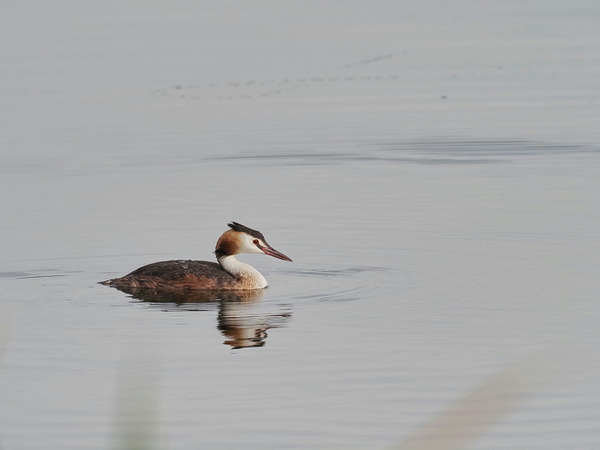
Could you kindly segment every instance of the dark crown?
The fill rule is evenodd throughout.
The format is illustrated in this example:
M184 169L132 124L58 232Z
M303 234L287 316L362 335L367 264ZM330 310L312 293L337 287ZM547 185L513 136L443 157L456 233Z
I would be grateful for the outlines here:
M267 242L266 241L262 233L256 230L254 230L236 222L230 222L232 223L228 223L228 225L232 230L245 233L256 238L260 239L264 242Z

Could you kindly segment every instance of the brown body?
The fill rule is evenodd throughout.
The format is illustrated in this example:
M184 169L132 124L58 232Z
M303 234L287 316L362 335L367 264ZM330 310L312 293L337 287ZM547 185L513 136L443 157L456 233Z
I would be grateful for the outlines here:
M238 279L227 272L217 263L205 261L183 260L173 260L154 263L142 267L122 277L104 281L100 283L117 288L144 288L166 290L189 290L250 289L242 287L244 279Z

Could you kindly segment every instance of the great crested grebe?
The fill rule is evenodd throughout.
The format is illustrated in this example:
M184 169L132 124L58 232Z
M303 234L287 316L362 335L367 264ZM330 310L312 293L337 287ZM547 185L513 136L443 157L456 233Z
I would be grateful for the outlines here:
M218 240L214 251L218 264L213 262L188 260L174 260L153 263L142 267L122 277L103 281L102 284L121 289L142 288L172 290L252 290L265 288L269 285L260 272L248 264L238 261L234 255L241 253L253 253L264 254L288 261L293 260L271 247L260 232L249 228L236 222L227 224L231 229L224 232Z

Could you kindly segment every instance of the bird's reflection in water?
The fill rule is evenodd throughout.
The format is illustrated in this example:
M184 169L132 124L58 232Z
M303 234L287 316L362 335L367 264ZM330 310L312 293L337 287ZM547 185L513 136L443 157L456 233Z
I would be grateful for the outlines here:
M165 290L134 288L119 288L124 292L141 301L160 305L164 311L187 310L193 311L218 309L218 323L217 327L227 339L223 342L235 349L257 347L262 347L265 343L268 329L284 326L291 316L291 312L287 310L274 313L266 313L258 308L262 304L259 300L263 297L265 290L231 291L197 291Z
M229 339L223 342L235 348L260 347L264 345L268 329L284 326L291 316L291 311L283 311L276 313L270 313L266 314L257 310L256 304L251 301L240 301L222 300L219 306L218 321L218 327L222 334Z

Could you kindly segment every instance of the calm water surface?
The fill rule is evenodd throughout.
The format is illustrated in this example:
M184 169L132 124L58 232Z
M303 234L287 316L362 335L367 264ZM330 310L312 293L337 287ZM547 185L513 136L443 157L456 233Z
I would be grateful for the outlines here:
M576 1L567 15L561 2L445 3L441 2L369 5L346 1L323 3L257 1L244 5L184 1L141 8L117 2L88 5L68 1L51 7L38 1L35 16L24 3L7 8L2 19L3 96L0 165L0 379L0 446L6 449L161 448L377 448L600 449L600 362L598 355L600 218L599 45L597 2ZM273 246L293 258L293 263L251 254L240 258L262 271L271 287L253 296L192 296L128 295L96 283L153 261L184 258L212 260L214 244L231 219L261 230Z

